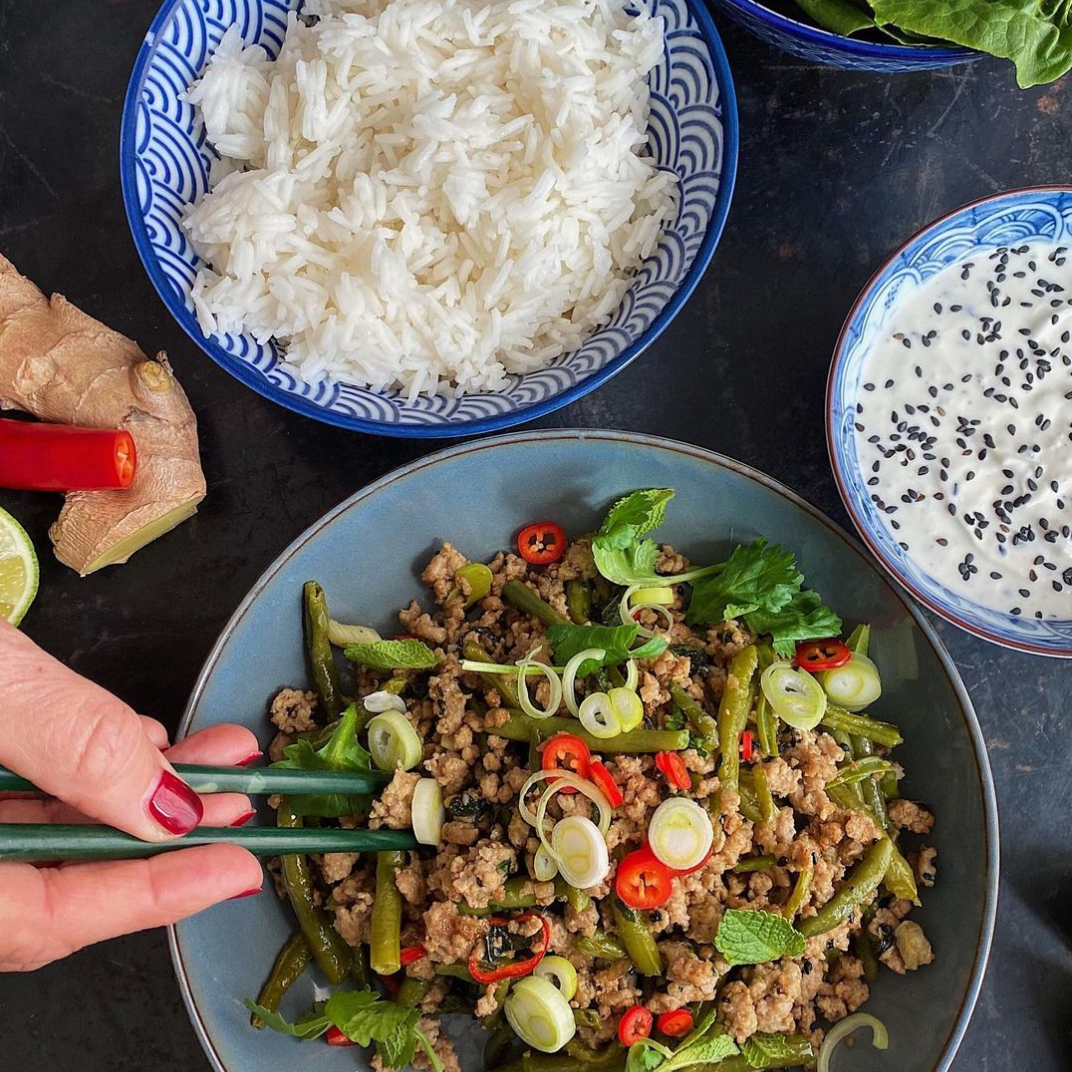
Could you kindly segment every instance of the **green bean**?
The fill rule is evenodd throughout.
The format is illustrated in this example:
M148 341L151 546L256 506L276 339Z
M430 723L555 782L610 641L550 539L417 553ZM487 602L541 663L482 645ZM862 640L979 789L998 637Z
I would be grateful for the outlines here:
M258 1005L271 1011L277 1011L282 998L286 992L304 972L312 958L312 953L303 934L300 930L293 933L281 949L274 962L268 977L257 998ZM252 1026L259 1029L263 1028L266 1024L254 1013L250 1020Z
M877 979L879 972L879 962L875 954L874 947L869 934L865 928L854 935L853 944L854 955L862 962L864 977L868 982L873 982Z
M864 656L868 656L871 626L865 623L857 625L850 635L846 642L846 646L853 652Z
M756 764L752 769L753 782L755 787L755 793L761 817L761 821L765 824L773 823L777 816L777 810L766 774L765 769L762 764Z
M917 907L920 903L914 871L895 842L890 839L892 847L891 858L883 882L888 891L896 897L913 902Z
M509 708L519 708L520 702L515 682L509 674L481 673L479 675L486 685L498 692L503 706ZM484 662L488 661L488 656L474 635L470 634L464 638L462 647L464 659L475 662Z
M492 1012L482 1017L480 1021L485 1029L491 1031L500 1026L504 1018L504 1004L512 984L512 979L507 978L500 981L496 985L494 994L496 1006Z
M527 1053L517 1061L501 1067L500 1072L578 1072L579 1067L594 1072L623 1072L626 1061L627 1051L619 1045L613 1044L602 1052L590 1051L591 1058L579 1058L573 1053L566 1051L554 1054Z
M506 582L502 589L502 598L508 603L522 612L538 620L546 627L558 624L567 624L567 620L537 594L521 581L514 579Z
M745 858L740 860L732 867L732 871L739 874L765 871L771 869L775 864L775 858L771 855L762 855Z
M814 870L811 866L801 871L783 911L784 917L792 923L807 901L810 891L814 875Z
M826 791L829 798L840 807L846 810L862 811L877 827L881 827L878 818L864 803L857 785L836 784L827 787Z
M435 974L444 977L455 978L468 983L477 983L465 963L438 963L434 967Z
M370 926L370 966L377 975L391 976L400 970L400 936L402 917L402 898L395 881L395 870L406 863L406 853L399 851L377 853L376 870L376 890Z
M531 880L524 876L515 876L505 881L503 894L497 900L490 902L486 908L474 908L463 902L458 905L459 914L467 916L487 916L496 912L517 910L534 907L537 903Z
M365 943L361 943L352 949L351 977L360 989L370 989L373 981L369 965L368 948Z
M765 755L773 757L779 755L777 727L777 718L774 714L765 695L760 691L757 700L755 712L755 718L759 743L761 749Z
M328 623L329 619L325 593L316 581L307 581L303 590L303 627L307 659L319 701L319 709L328 721L336 720L345 705L328 633Z
M639 974L643 976L660 976L663 971L662 957L658 949L654 935L637 913L623 904L618 897L612 899L612 908L618 937Z
M590 1030L597 1030L602 1026L602 1021L598 1011L590 1008L588 1009L580 1009L574 1010L574 1016L576 1024L580 1027L584 1027Z
M622 942L616 937L606 932L597 930L589 937L575 937L573 941L574 948L583 955L595 958L614 961L624 959L628 954Z
M484 1072L492 1072L500 1066L511 1047L516 1036L509 1024L501 1024L495 1028L486 1041L484 1049Z
M734 793L738 791L740 737L747 724L755 696L754 680L758 664L758 652L755 645L750 645L736 654L729 665L727 683L722 696L718 712L717 722L721 759L719 775L722 790Z
M591 903L591 897L583 890L567 884L565 892L567 902L576 913L580 913L586 910Z
M884 798L887 802L894 800L899 799L899 781L896 772L890 771L883 775L880 781L880 785Z
M425 999L431 987L433 981L408 977L401 984L394 1000L395 1004L407 1008L415 1008Z
M336 985L342 982L350 970L352 957L350 949L332 925L326 913L316 905L314 898L314 877L308 858L302 854L281 856L281 867L284 884L299 926L318 965L330 982ZM302 828L303 820L295 811L289 800L283 799L277 810L277 824L284 828Z
M684 688L676 681L672 681L670 685L670 692L674 701L686 716L695 733L702 738L708 751L712 751L718 744L718 726L715 718L707 712L697 700L688 694Z
M879 781L872 777L866 777L860 784L860 789L862 801L878 820L880 827L884 830L888 830L888 821L885 798ZM873 757L874 751L871 740L861 737L852 737L855 753L860 759L865 760Z
M605 754L643 754L664 751L681 751L688 747L690 734L686 731L636 729L610 738L596 738L583 729L576 719L564 717L551 717L534 721L522 712L511 711L507 722L501 725L487 728L484 732L522 743L529 743L535 731L551 736L563 732L571 733L581 738L591 750Z
M872 719L864 715L851 713L829 703L821 721L824 726L832 730L840 730L853 736L866 737L875 744L890 748L896 747L904 741L896 726Z
M602 1050L594 1050L587 1047L575 1037L568 1042L565 1047L566 1053L582 1065L591 1066L602 1064L614 1059L614 1055L625 1053L619 1043L614 1042Z
M580 579L572 579L566 582L565 591L568 610L571 621L577 625L585 625L590 621L591 613L591 588L587 581Z
M455 586L447 595L443 602L444 606L465 594L463 581L469 586L469 593L464 602L464 609L468 610L487 595L491 590L493 582L493 576L489 567L481 563L469 563L455 571Z
M737 789L739 810L744 817L756 825L761 824L763 820L752 777L751 771L746 770L738 775Z
M857 910L878 887L886 874L894 849L893 842L888 838L883 838L871 846L860 860L852 869L832 898L821 908L816 916L805 919L799 925L800 932L807 938L825 933L835 927Z

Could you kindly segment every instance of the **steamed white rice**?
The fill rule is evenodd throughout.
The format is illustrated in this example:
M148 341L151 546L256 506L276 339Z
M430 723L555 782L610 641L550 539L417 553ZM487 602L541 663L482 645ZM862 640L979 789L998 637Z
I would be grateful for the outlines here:
M607 322L676 206L676 179L656 168L646 148L649 100L645 77L663 54L663 19L626 15L621 0L315 0L290 20L280 57L270 62L260 47L245 47L237 27L229 29L203 75L186 96L203 114L208 137L223 159L209 192L190 208L184 223L190 240L209 266L198 273L192 299L205 332L249 332L262 341L284 340L289 361L308 383L328 378L379 388L397 387L407 394L501 390L508 374L542 369Z

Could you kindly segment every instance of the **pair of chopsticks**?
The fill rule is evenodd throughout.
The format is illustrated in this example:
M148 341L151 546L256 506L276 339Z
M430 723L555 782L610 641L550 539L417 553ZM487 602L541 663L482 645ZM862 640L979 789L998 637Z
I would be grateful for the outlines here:
M236 844L261 857L292 854L339 852L373 852L417 848L417 842L411 831L347 829L279 829L270 827L230 828L200 827L186 835L165 843L148 843L109 827L89 825L0 824L0 861L46 862L127 859L142 858L193 846L224 843ZM274 794L301 796L326 794L365 795L377 792L391 776L383 772L353 773L175 764L176 773L198 793L238 792L253 796ZM0 792L38 792L36 785L0 766Z

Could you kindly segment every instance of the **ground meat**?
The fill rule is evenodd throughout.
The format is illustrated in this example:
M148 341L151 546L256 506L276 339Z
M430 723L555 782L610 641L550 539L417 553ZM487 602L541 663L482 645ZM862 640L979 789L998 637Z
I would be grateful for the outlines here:
M917 834L924 834L930 832L934 825L935 819L929 810L917 803L908 800L901 799L889 802L888 814L891 821L901 828Z
M432 589L437 603L443 604L448 594L456 587L455 573L468 562L465 556L448 542L444 542L440 550L430 561L420 576L423 582Z
M658 943L662 955L667 983L666 991L648 1000L647 1007L656 1015L696 1002L714 1000L720 976L713 962L698 955L696 949L689 942L670 941Z
M641 992L636 983L635 973L630 960L619 960L602 969L578 976L578 990L572 1003L577 1008L595 1008L602 1019L615 1022L622 1011L641 1001Z
M826 819L837 810L826 794L825 785L837 775L837 766L844 758L844 753L833 738L827 734L808 731L799 734L797 743L785 752L785 758L801 773L801 785L788 794L788 800L800 814Z
M274 698L271 704L270 715L271 721L284 733L292 735L313 729L316 725L314 714L318 701L314 692L291 688L284 688Z
M498 985L493 983L486 986L484 994L478 1000L475 1006L474 1012L476 1016L482 1018L495 1012L498 1007L497 995Z
M443 1072L462 1072L451 1038L443 1032L438 1019L423 1017L418 1021L418 1028L425 1036L440 1062ZM432 1063L422 1046L418 1046L412 1063L415 1068L432 1069Z
M415 787L420 778L419 774L398 770L373 804L368 826L373 830L382 827L398 830L406 829L412 827L412 800Z
M922 966L932 963L934 959L932 948L921 927L915 922L907 920L899 925L895 932L895 941L905 967L909 971L915 970Z
M456 820L444 824L441 834L441 839L448 843L468 847L476 843L481 837L481 830L470 821L466 820Z
M353 894L347 905L338 908L334 914L333 924L336 930L348 945L355 947L368 941L371 918L375 897L371 891L361 891Z
M326 882L332 884L337 883L348 877L359 857L359 853L343 853L329 853L317 858L321 872Z
M477 917L463 916L459 914L455 905L448 902L434 902L424 913L424 944L431 963L454 963L467 960L477 942L481 940L487 932L488 926L487 920Z
M937 851L934 847L923 846L918 853L908 855L920 885L929 888L934 886L937 873Z
M413 601L408 608L399 612L399 619L404 631L434 646L442 645L448 640L448 630L441 625L437 625L429 614L423 611L417 602Z
M420 857L415 853L410 853L408 866L395 869L395 883L404 900L411 905L423 905L427 897L427 885L425 880L423 863Z
M429 890L442 893L454 902L465 901L472 908L481 909L497 899L504 889L506 878L517 866L517 853L508 844L486 841L473 848L465 855L453 855L441 850L428 877Z
M753 999L748 987L743 981L737 980L724 987L719 1003L725 1027L737 1042L742 1042L757 1031L758 1020Z
M460 754L452 752L440 752L427 759L424 765L429 774L438 782L445 796L450 796L459 792L471 782L473 773L470 765Z
M869 999L869 987L863 979L863 966L861 961L855 957L842 955L835 963L831 969L827 979L821 986L816 1002L818 1009L826 1019L835 1022L854 1012Z
M455 734L462 726L465 717L468 698L459 685L460 666L456 657L450 656L441 665L437 674L429 678L428 683L429 696L435 704L439 719L436 725L436 733L443 735Z

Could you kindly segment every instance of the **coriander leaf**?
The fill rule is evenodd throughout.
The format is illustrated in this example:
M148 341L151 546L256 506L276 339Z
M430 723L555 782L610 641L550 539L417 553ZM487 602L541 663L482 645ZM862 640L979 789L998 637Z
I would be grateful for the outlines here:
M385 1068L403 1068L412 1061L417 1041L417 1024L420 1018L420 1011L381 1000L369 990L356 991L337 991L327 1000L324 1014L351 1040L367 1046L374 1042Z
M720 573L696 581L687 617L690 624L713 624L732 618L738 618L756 610L777 611L786 606L800 589L803 577L796 568L794 554L776 545L769 545L765 539L759 538L749 544L736 547Z
M805 1036L799 1035L788 1036L777 1034L753 1034L741 1044L741 1054L752 1069L780 1068L811 1063L815 1056L809 1041Z
M841 619L834 611L823 605L821 598L815 591L801 591L795 595L789 604L775 612L758 610L745 616L745 622L751 631L758 635L771 634L775 653L789 658L794 654L796 642L840 635L842 627Z
M825 29L842 36L850 36L863 30L875 30L875 19L870 9L850 0L795 0L798 4L816 24Z
M783 916L764 911L729 909L724 914L717 930L715 945L731 966L763 963L779 959L784 956L800 956L804 951L806 939Z
M331 1025L332 1021L319 1010L320 1005L292 1023L277 1012L270 1010L246 999L243 1004L249 1009L271 1030L300 1039L312 1039L323 1035Z
M633 1044L629 1049L627 1057L625 1072L652 1072L664 1064L672 1055L668 1049L650 1039L644 1038Z
M625 586L641 584L653 584L668 583L668 579L657 574L654 569L660 552L658 546L653 540L641 540L622 548L601 544L598 536L593 542L592 548L594 561L601 575L612 583Z
M347 659L379 672L389 672L395 669L429 669L435 667L438 661L437 657L431 649L419 640L408 639L406 640L384 640L368 643L348 645L344 650Z
M595 539L605 547L622 549L661 525L665 517L667 503L674 497L673 489L640 489L622 498L613 506L604 520Z
M637 638L639 627L635 625L607 626L578 625L563 623L550 626L547 631L547 636L552 646L555 662L562 666L582 651L592 648L604 650L606 654L602 660L588 659L579 667L578 676L583 677L593 673L601 666L613 666L624 662L630 658L654 658L667 648L667 640L657 637L651 639L634 652L631 647Z

